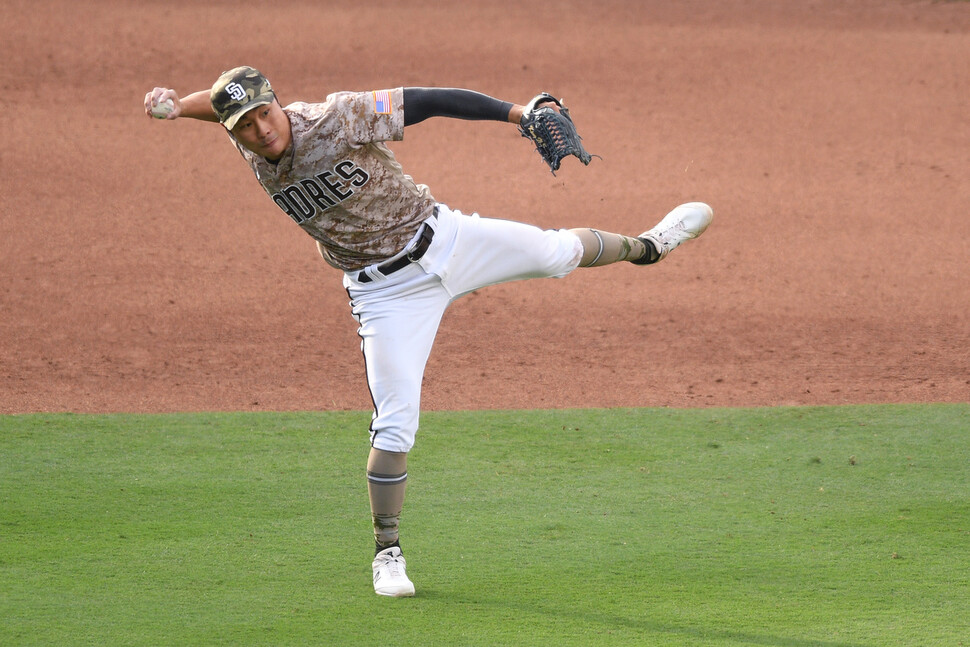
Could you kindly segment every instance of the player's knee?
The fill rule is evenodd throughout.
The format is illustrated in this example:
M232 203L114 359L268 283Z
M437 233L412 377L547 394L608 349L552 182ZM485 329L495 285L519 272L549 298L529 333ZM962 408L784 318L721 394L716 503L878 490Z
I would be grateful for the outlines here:
M417 429L417 425L412 426L403 427L399 426L393 426L381 428L372 427L371 434L371 445L376 449L388 452L401 453L407 453L414 446Z
M384 432L373 435L372 445L374 448L383 451L397 453L408 453L415 443L413 438L409 441L403 439Z
M573 230L560 229L553 232L556 236L555 245L552 246L552 252L550 256L551 275L555 278L562 278L578 267L584 259L587 250L585 242L577 232ZM596 243L601 244L601 240L597 238Z

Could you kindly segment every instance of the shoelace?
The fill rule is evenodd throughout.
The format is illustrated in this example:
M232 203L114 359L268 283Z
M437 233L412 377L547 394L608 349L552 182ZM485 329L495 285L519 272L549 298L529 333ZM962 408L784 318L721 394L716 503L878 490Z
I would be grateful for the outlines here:
M672 226L662 231L657 233L657 236L666 247L675 246L683 241L694 237L687 231L683 222L677 222Z
M404 566L404 562L403 557L395 557L388 555L383 557L383 564L387 569L389 573L392 577L400 577L402 574L402 569Z

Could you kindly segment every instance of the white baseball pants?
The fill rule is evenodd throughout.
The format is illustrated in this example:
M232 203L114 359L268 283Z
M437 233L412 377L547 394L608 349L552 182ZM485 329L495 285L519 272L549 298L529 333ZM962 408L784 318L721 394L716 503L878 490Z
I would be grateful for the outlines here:
M578 266L584 250L578 236L566 230L544 230L523 223L465 215L439 203L436 216L426 223L436 231L430 246L421 259L387 276L381 275L374 265L365 269L371 281L358 282L359 272L345 272L344 285L351 299L352 313L359 323L368 386L375 407L370 430L372 447L389 452L407 452L413 447L419 423L420 396L424 371L443 314L452 302L463 295L486 286L520 279L564 277Z

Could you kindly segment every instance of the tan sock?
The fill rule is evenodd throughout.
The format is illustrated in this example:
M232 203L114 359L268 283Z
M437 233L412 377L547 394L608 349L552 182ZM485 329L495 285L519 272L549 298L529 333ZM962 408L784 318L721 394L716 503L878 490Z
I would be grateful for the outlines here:
M584 248L584 252L579 267L594 267L612 264L617 262L637 260L644 256L647 250L643 243L638 238L587 228L569 230L580 238Z
M399 522L405 496L407 476L407 454L388 452L372 448L368 459L367 470L368 489L373 520L375 539L378 549L394 544L399 539Z

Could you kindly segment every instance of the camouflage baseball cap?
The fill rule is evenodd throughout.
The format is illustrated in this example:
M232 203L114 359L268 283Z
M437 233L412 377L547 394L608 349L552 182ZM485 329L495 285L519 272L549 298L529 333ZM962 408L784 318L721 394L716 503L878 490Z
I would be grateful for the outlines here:
M242 66L223 72L210 90L210 102L221 123L230 131L244 114L255 107L272 103L276 97L268 80L256 69L246 66Z

